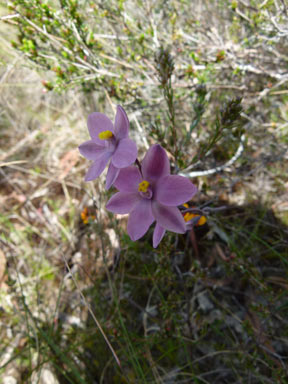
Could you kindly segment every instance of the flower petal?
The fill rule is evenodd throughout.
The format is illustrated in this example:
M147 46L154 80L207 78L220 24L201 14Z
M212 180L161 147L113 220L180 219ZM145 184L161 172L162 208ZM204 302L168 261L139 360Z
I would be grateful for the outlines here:
M112 121L104 114L98 112L94 112L88 116L88 118L87 122L88 128L91 138L96 144L103 145L103 140L99 139L100 138L98 136L100 132L108 130L114 133L114 127Z
M155 199L162 204L170 206L175 206L183 204L189 200L195 195L197 191L197 187L187 178L182 176L174 175L169 175L162 178L157 182L154 194Z
M106 190L107 190L112 186L119 174L120 170L121 169L116 168L112 163L111 161L109 166L106 177Z
M122 139L128 136L129 128L129 121L126 113L123 108L119 105L117 107L117 112L115 118L115 125L114 123L115 131L115 135L117 138L118 139Z
M78 148L81 154L81 155L90 160L94 160L98 159L102 155L105 150L105 146L101 146L96 144L96 143L91 140L90 140L81 144Z
M112 161L114 166L118 168L124 168L130 165L136 160L137 154L137 147L135 143L135 142L128 138L125 138L120 140L114 153L112 157Z
M138 168L139 167L133 166L129 166L129 167L121 169L117 178L115 182L114 181L114 185L119 191L128 192L137 192L139 183L142 181L142 177Z
M103 171L111 155L110 153L104 152L101 157L100 157L95 161L93 163L90 167L85 177L85 181L90 181L95 179L100 176L100 175Z
M159 244L165 234L166 230L157 223L156 224L153 235L153 247L156 248Z
M130 213L137 203L141 198L138 194L131 192L130 193L124 192L119 192L117 193L111 197L106 206L107 210L112 212L114 213L123 214Z
M158 144L154 144L156 145L151 146L147 152L142 162L142 171L144 179L150 181L157 181L159 178L170 174L170 165L168 157L164 149Z
M160 225L167 230L178 233L185 233L186 229L185 221L184 220L182 215L180 211L177 207L172 207L163 205L155 201L153 201L152 205L152 209L153 215L156 220L159 224Z
M136 205L130 214L128 221L127 230L131 240L135 241L142 237L146 233L150 226L154 221L154 219L151 208L151 200L141 199Z

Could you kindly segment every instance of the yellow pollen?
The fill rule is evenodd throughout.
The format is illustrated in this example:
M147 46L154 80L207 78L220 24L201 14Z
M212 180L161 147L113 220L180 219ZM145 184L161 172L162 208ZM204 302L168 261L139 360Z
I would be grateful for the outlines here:
M201 226L205 224L207 220L205 216L200 216L200 215L189 212L187 212L184 214L184 218L185 222L187 222L191 220L196 217L200 217L200 218L196 225L199 226Z
M144 180L143 181L139 183L138 187L138 191L141 192L147 192L147 190L150 184L148 181Z
M105 131L103 131L98 134L99 139L104 140L105 140L109 139L113 137L113 133L111 131L107 130Z

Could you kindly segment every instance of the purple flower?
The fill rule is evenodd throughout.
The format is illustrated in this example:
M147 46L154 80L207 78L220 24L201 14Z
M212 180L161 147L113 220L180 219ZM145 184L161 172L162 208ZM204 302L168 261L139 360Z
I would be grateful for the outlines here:
M127 228L130 238L134 241L142 237L147 231L152 223L156 221L153 237L153 246L156 248L162 239L166 230L178 233L186 233L186 224L182 215L177 206L182 204L191 199L193 195L197 192L197 188L187 178L176 175L170 175L170 166L166 151L158 144L154 144L147 152L142 162L141 172L137 167L133 166L128 167L120 171L119 175L114 184L119 192L112 196L108 202L106 207L109 211L120 214L130 213Z
M118 105L114 126L110 119L104 114L96 112L89 115L87 124L91 139L91 140L85 142L79 146L79 150L82 155L93 162L88 171L85 178L85 181L90 181L95 179L100 176L110 159L111 159L107 174L106 183L106 189L109 189L116 179L121 168L124 168L130 165L136 160L137 154L137 149L136 145L132 140L128 138L129 126L129 121L123 108Z

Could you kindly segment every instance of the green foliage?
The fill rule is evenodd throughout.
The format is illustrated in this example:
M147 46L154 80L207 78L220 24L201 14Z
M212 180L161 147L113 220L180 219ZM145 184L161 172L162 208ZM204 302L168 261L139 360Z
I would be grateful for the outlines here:
M155 382L163 370L172 373L175 364L178 368L175 374L176 381L186 376L201 383L201 373L207 372L207 382L212 382L213 371L221 366L220 372L229 372L230 380L235 381L239 375L243 378L252 374L256 381L264 377L273 377L275 361L268 350L259 346L260 331L255 325L255 318L262 321L267 341L279 336L280 329L270 326L277 306L277 321L284 326L286 312L284 291L281 287L281 277L287 267L284 257L285 250L281 244L284 234L281 227L271 231L275 226L275 220L266 209L253 206L237 209L238 215L228 210L226 214L227 224L221 229L226 231L229 244L224 242L216 232L210 235L210 241L200 241L202 261L191 260L191 253L182 240L176 246L174 235L155 252L146 241L132 242L124 234L122 244L123 254L117 268L110 277L113 294L105 289L107 285L106 278L99 276L92 286L85 291L85 296L90 298L95 314L103 326L115 349L122 365L121 370L111 357L108 349L90 316L84 329L76 327L64 330L60 320L56 328L50 323L44 323L31 314L29 308L25 305L28 317L33 320L37 330L37 336L45 360L52 361L60 379L75 383L91 383L100 376L105 383L132 382ZM228 252L233 252L233 258L226 260L219 258L210 264L211 253L215 252L215 242ZM278 280L265 273L273 267L283 272ZM285 369L278 365L278 377L285 377ZM222 221L222 215L214 218L219 226ZM35 345L31 339L30 344L33 350ZM211 367L207 370L207 360ZM248 346L251 353L246 353ZM264 264L265 269L258 268ZM266 219L270 223L267 228Z
M136 8L126 1L101 2L67 1L13 0L10 5L11 10L20 14L17 22L18 40L12 42L13 47L25 53L28 58L46 71L45 78L41 81L47 91L63 91L75 87L89 93L97 91L116 102L129 104L132 110L138 110L147 115L146 131L173 155L175 170L190 167L216 153L210 151L216 144L223 145L221 160L226 160L233 153L241 128L235 134L236 129L231 128L228 135L229 128L223 126L216 115L216 111L208 107L213 101L210 90L206 87L206 94L199 92L200 86L221 81L221 65L225 63L228 57L224 49L217 49L212 57L208 57L202 49L194 49L185 40L185 36L193 35L201 25L197 19L186 18L189 12L189 4L185 1L176 5L171 3L163 8L160 0L153 9L154 17L145 2L139 1ZM230 29L236 39L242 39L241 44L252 46L262 38L253 33L254 29L263 27L267 21L266 12L256 12L258 5L245 8L241 2L234 1L221 3L219 9L231 18ZM241 82L242 70L236 67L228 72L230 77ZM161 103L161 115L159 119L154 111L163 94L165 103ZM184 78L187 89L175 86ZM228 96L232 100L240 97L238 91ZM156 26L154 18L161 14L161 19ZM227 152L228 138L232 139L230 145L231 150ZM242 34L243 24L249 33ZM247 23L246 16L252 22Z
M129 87L119 80L118 72L125 68L131 72L130 76L137 77L138 68L128 64L135 59L144 55L151 55L151 51L147 46L148 38L134 23L129 26L129 22L125 22L123 18L124 8L124 2L109 3L96 2L89 4L76 1L43 2L36 0L29 1L21 0L11 1L10 9L20 14L18 26L19 31L18 42L12 41L13 47L23 51L29 58L46 70L53 70L56 74L56 78L49 82L45 79L44 86L49 90L54 89L60 91L80 84L85 91L92 91L102 86L113 96L119 100L123 100L123 93L128 94L132 92ZM117 34L121 33L125 42L125 47L116 37L113 46L109 43L110 35L114 39L111 33L111 26ZM98 32L97 25L106 24L102 31ZM117 56L119 60L114 61L113 56ZM115 25L119 23L119 28ZM110 81L114 81L113 86Z

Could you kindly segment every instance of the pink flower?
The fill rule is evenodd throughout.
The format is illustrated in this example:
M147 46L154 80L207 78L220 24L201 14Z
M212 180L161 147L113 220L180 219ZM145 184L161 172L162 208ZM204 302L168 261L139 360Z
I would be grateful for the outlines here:
M162 239L166 230L178 233L186 233L186 224L182 214L177 206L182 204L191 199L198 190L187 178L176 175L170 175L170 166L166 151L158 144L154 144L147 152L142 162L141 172L137 167L133 166L128 167L120 171L119 175L114 184L114 186L120 191L111 197L106 206L109 211L120 214L124 214L129 213L127 229L130 238L134 241L142 237L147 231L153 222L156 221L153 237L153 246L156 248Z
M128 138L129 126L129 121L123 108L118 105L114 126L110 119L104 114L96 112L89 115L87 124L91 139L91 140L85 142L79 146L79 150L82 155L93 162L88 171L85 178L85 181L90 181L95 179L100 176L111 158L107 174L106 183L106 189L109 189L116 179L121 168L124 168L130 165L136 160L137 154L137 149L136 144L132 140Z

